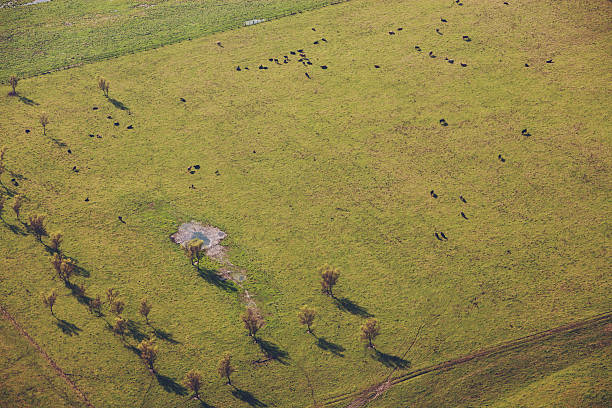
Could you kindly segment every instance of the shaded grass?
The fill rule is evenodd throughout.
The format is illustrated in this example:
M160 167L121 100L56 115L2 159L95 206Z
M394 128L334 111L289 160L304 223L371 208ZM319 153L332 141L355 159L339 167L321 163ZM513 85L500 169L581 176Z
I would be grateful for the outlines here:
M50 230L64 230L64 248L89 273L74 277L75 284L86 283L90 298L114 286L128 303L123 316L137 323L139 299L149 297L154 328L172 334L177 343L160 338L157 370L178 385L191 368L203 370L206 401L219 407L243 403L218 378L214 368L222 353L229 350L238 369L234 381L268 406L307 406L313 400L369 386L388 372L418 327L426 326L406 360L413 368L441 361L479 348L610 309L609 290L610 147L609 98L610 73L605 65L609 3L514 1L512 7L479 0L451 9L448 2L375 2L362 0L216 36L223 49L207 38L23 81L18 90L41 105L29 106L14 98L1 98L0 143L9 145L8 170L27 176L14 191L28 196L23 213L47 212ZM81 329L78 336L65 336L41 307L38 293L58 286L45 251L31 235L22 236L0 227L0 293L9 308L57 361L83 376L82 384L97 406L137 406L166 407L185 403L171 382L157 381L147 390L150 375L135 352L136 339L127 335L125 345L71 295L69 288L60 288L56 314ZM199 276L178 247L168 239L180 223L194 219L213 224L228 233L229 259L247 273L246 287L261 307L267 325L257 334L268 343L268 354L286 353L282 360L252 365L264 353L245 336L240 316L243 308L236 290L221 290L211 275ZM381 320L382 334L375 340L383 361L375 361L359 341L359 327L367 313ZM316 270L325 262L341 268L336 301L320 294ZM308 69L294 61L281 69L267 61L303 47L317 66ZM49 112L48 136L65 142L74 151L71 156L51 141L23 130L34 129L40 110ZM320 341L304 333L295 313L305 303L320 311L314 329ZM112 80L112 96L130 108L131 115L107 103L94 82L99 74ZM442 14L450 21L443 37L434 33ZM254 67L268 63L270 70L235 71L236 65ZM469 63L466 68L444 62L444 55ZM8 225L20 225L6 209L2 217ZM387 30L403 26L402 35L388 36ZM436 241L433 232L444 232L449 241ZM196 162L202 166L194 175L185 170ZM324 36L329 42L315 47L313 41ZM112 124L134 124L133 132ZM438 60L427 57L429 49L439 54ZM520 135L526 126L532 137Z

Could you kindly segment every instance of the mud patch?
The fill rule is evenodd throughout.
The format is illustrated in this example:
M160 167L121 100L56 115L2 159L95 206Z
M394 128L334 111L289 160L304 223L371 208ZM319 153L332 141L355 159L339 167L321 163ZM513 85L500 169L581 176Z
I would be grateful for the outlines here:
M204 241L205 255L211 259L223 264L218 273L219 277L224 280L230 279L240 285L246 280L246 274L244 270L234 265L228 260L227 253L227 248L221 245L221 241L228 235L218 228L210 225L204 225L196 221L192 221L179 226L178 231L170 236L172 241L184 247L191 239L200 239ZM246 290L245 302L249 305L252 301Z

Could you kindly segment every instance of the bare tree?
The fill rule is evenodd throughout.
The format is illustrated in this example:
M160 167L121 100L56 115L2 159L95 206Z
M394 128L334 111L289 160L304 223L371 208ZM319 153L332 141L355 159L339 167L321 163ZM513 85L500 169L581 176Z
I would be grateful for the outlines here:
M20 215L20 211L23 201L23 199L21 195L16 195L12 207L15 213L18 220Z
M329 296L334 297L333 288L336 284L339 278L340 273L339 270L328 265L326 265L320 269L321 281L322 292Z
M148 339L142 340L138 346L140 352L140 356L145 364L151 371L155 372L154 367L154 363L156 359L158 350L152 339Z
M47 236L48 234L46 230L45 223L46 216L38 214L29 216L28 229L33 233L40 242L42 237L43 236Z
M231 356L229 353L225 353L221 360L219 362L218 368L218 372L221 378L227 378L227 384L231 386L231 374L235 372L235 368L231 365Z
M65 258L67 259L62 259L60 266L59 275L59 276L65 283L69 283L70 279L74 273L76 268L76 264L71 259ZM55 259L54 257L54 261L55 263Z
M55 316L53 310L57 297L57 295L55 289L53 289L47 294L41 294L42 298L43 305L49 308L52 315Z
M140 304L139 313L146 319L146 323L149 324L149 321L148 316L152 308L152 306L151 306L146 298L143 298Z
M99 89L101 89L106 97L108 97L109 89L110 85L110 81L108 81L104 78L103 77L99 77L98 80L98 85Z
M123 311L125 307L125 305L124 301L118 298L113 300L110 304L110 311L115 314L115 315L120 316Z
M113 288L110 288L106 290L107 301L109 304L113 303L114 299L116 299L119 295L119 291Z
M195 261L197 261L198 267L199 270L199 261L203 252L204 245L204 241L196 238L191 240L186 244L185 249L186 255L190 258L192 265L195 265Z
M57 253L60 253L60 246L62 242L63 238L62 234L58 232L57 232L53 234L52 233L51 238L50 245L49 245L52 250Z
M300 323L307 326L307 332L312 333L311 326L315 319L317 313L315 309L311 307L304 305L298 313L298 318Z
M90 300L89 303L89 309L91 313L96 313L97 317L101 315L102 303L101 299L99 295L97 295L96 298Z
M113 330L115 333L120 335L122 340L124 340L124 336L126 331L127 331L128 325L126 320L120 317L115 318L115 323L113 327Z
M199 392L201 388L203 382L202 378L202 374L198 371L192 368L186 375L184 382L185 386L194 393L194 398L200 400Z
M43 112L40 116L39 119L39 121L41 125L43 128L43 135L47 136L46 135L46 127L49 123L49 118L47 114Z
M16 88L18 84L19 80L18 79L15 75L12 75L9 79L9 81L8 81L12 88L12 90L13 91L9 92L9 96L15 96L17 95Z
M242 319L244 323L245 327L248 331L250 336L256 340L256 333L265 323L258 310L254 307L248 307L242 316Z
M374 318L369 318L371 319L366 320L361 327L361 340L367 340L369 344L368 345L369 348L375 348L375 347L372 341L380 334L380 326L378 320Z
M51 260L51 262L55 270L57 275L61 278L62 276L62 272L61 267L63 259L62 258L60 254L56 252L53 256Z

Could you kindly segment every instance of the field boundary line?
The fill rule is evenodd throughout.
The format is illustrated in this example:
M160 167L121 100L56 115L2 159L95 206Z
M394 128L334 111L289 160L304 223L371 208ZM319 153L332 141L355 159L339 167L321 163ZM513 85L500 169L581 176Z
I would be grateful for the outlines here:
M124 52L120 53L109 52L88 58L85 58L81 61L77 63L64 65L44 70L34 73L20 75L19 79L28 79L37 77L94 63L122 57L128 55L152 50L184 42L202 38L216 34L227 32L247 27L242 23L239 25L231 25L198 35L190 37L179 38L173 41L145 46L128 50ZM349 2L353 0L334 0L328 4L320 6L305 7L305 8L285 13L270 17L264 17L265 21L257 24L263 24L291 16L309 12ZM1 79L0 84L7 84L9 80Z
M62 369L30 335L27 332L8 311L1 303L0 306L0 311L5 319L10 322L21 335L26 338L31 345L38 350L38 351L47 361L52 368L56 371L59 376L63 378L66 382L84 402L89 408L95 408L93 404L89 400L86 395L68 376Z
M350 408L358 408L363 407L393 386L423 375L433 372L440 371L484 357L488 357L503 352L507 351L519 346L544 340L552 336L560 333L569 332L582 328L608 321L612 321L612 311L610 311L587 318L508 341L489 347L440 363L421 368L392 378L373 385L363 390L351 393L345 393L331 397L321 404L320 407L332 406L351 399L350 403L345 407Z

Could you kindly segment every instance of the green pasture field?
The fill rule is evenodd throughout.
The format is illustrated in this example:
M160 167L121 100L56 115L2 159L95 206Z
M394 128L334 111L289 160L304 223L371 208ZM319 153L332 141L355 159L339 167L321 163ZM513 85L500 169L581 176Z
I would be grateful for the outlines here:
M272 19L317 8L338 2L333 0L259 0L255 1L235 0L107 0L101 1L79 0L53 0L49 2L26 6L14 6L31 0L0 0L0 5L10 4L14 7L0 7L0 81L6 83L9 75L30 76L57 69L128 54L243 26L245 21L256 19Z
M204 373L203 401L213 407L309 407L380 382L395 368L397 374L454 358L484 347L608 311L612 308L610 270L612 72L609 68L612 6L608 1L467 0L460 7L449 1L356 0L274 21L20 81L15 98L4 85L0 102L0 144L8 147L0 190L7 200L0 225L0 301L98 407L198 407L181 384L186 372L195 367ZM245 307L237 287L220 283L210 271L219 267L210 260L200 275L170 237L181 223L195 219L225 230L230 262L246 271L246 287L268 322L260 331L261 348L247 336L240 317ZM125 343L106 327L114 319L107 309L99 319L54 275L48 251L21 224L32 213L46 213L49 231L63 231L65 254L77 260L80 270L72 282L86 285L89 297L117 287L127 305L124 317L133 322ZM559 365L559 370L512 380L512 389L486 388L478 402L528 401L543 376L563 375L569 365ZM152 376L133 349L139 339L157 334L157 376ZM321 294L317 269L326 263L341 269L335 300ZM359 328L368 315L380 320L382 331L371 351L359 340ZM217 360L229 351L237 368L231 388L217 376ZM297 322L296 311L304 304L313 305L319 312L312 336ZM609 366L592 368L596 358L585 363L589 384L608 384L600 392L609 392ZM396 402L409 403L402 391L410 382L389 391L389 397L375 402L377 407L396 407ZM41 305L40 292L58 289L55 318ZM537 397L578 404L591 389L586 385L564 400L551 392ZM153 305L150 326L138 315L138 302L146 296ZM25 198L19 220L10 208L17 193ZM111 81L109 99L96 87L99 75ZM313 65L304 65L288 52L303 49ZM44 111L50 116L45 137L37 120ZM264 348L277 358L261 364ZM609 347L595 351L609 362ZM443 231L448 240L437 240L433 233ZM191 175L186 169L197 163L201 168ZM499 379L492 375L481 380L492 384ZM410 351L404 355L420 328L419 336Z

